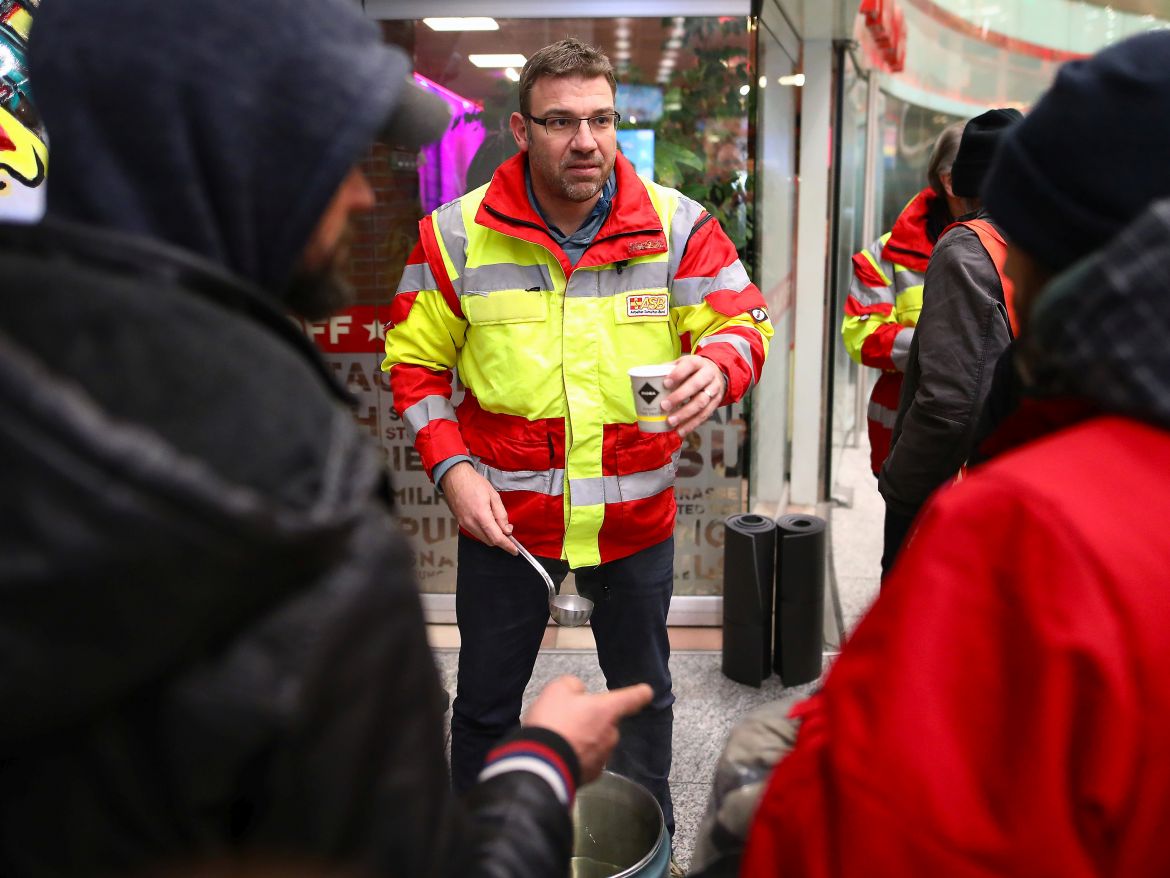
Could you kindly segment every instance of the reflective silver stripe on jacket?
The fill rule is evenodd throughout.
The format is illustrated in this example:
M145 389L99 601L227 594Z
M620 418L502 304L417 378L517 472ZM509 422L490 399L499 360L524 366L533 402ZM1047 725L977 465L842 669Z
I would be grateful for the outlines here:
M729 333L721 333L702 338L697 346L697 353L709 344L722 342L731 345L739 356L744 360L752 377L748 390L755 386L758 380L753 361L751 346L747 339L741 336Z
M901 266L895 266L894 277L894 284L896 295L900 296L903 293L916 288L921 288L924 283L924 274Z
M549 270L546 265L520 265L512 263L495 263L468 268L463 275L463 293L468 294L481 294L504 290L529 290L552 291L553 284Z
M712 292L722 290L741 291L750 284L750 280L742 264L738 261L723 268L713 277L693 277L675 280L672 290L672 306L698 305Z
M882 257L885 242L891 233L887 233L869 247L862 250L862 254L869 257L865 262L881 276L882 282L878 287L870 286L862 281L857 275L855 267L851 273L849 295L866 308L881 303L895 303L895 292L892 288L894 281L890 276L896 274L896 267L886 262L883 268Z
M886 260L884 254L885 246L892 233L887 232L878 239L868 248L864 248L863 252L867 252L877 266L879 272L886 278L887 282L892 282L890 276L894 270L893 263ZM887 272L883 265L883 261L890 270Z
M577 298L610 297L633 291L648 290L665 290L667 286L668 268L666 262L648 262L625 265L620 272L612 265L600 270L582 270L573 272L565 292L566 297Z
M893 305L895 301L895 294L890 286L871 287L864 284L855 274L851 277L849 295L865 308L882 303Z
M436 230L442 240L455 271L455 275L458 279L463 277L466 267L467 233L464 224L460 201L456 200L438 208L434 215Z
M676 275L684 252L685 247L694 226L705 210L700 204L692 199L682 196L679 202L671 221L668 265L669 269L668 283L672 282Z
M906 327L896 332L890 354L893 364L899 371L904 372L908 363L910 348L914 335L914 327Z
M449 399L440 395L429 395L407 408L402 416L406 424L412 443L420 431L433 421L440 420L458 421L455 410Z
M869 420L876 422L889 429L893 430L898 413L894 410L881 405L875 402L871 401L867 409L867 416Z
M651 498L672 487L675 480L680 452L676 450L668 464L658 469L617 476L609 476L570 480L570 500L573 507L599 505Z
M404 269L395 294L425 290L437 290L438 288L436 280L428 263L423 263L407 265Z
M504 470L489 466L473 455L472 459L475 469L498 491L526 491L553 496L561 496L564 492L565 471L558 468L540 471L526 470Z

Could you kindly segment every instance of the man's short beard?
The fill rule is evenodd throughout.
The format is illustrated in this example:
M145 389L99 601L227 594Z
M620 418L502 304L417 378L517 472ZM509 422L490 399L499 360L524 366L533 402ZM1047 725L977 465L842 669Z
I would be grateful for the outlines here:
M325 268L313 271L298 269L287 287L285 302L289 309L310 321L324 320L352 304L356 298L356 290L332 265Z
M587 183L569 183L560 178L559 185L562 196L568 200L579 203L587 201L596 196L604 188L605 180L595 185Z

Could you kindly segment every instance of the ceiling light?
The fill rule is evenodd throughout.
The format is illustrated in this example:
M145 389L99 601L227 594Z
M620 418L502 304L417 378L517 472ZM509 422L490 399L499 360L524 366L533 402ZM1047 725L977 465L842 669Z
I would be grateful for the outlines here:
M507 79L513 82L519 82L520 76L514 67L509 67L504 70L504 74Z
M758 86L761 88L765 88L767 84L767 76L760 76L758 80Z
M436 18L424 18L423 22L434 31L494 31L499 30L499 26L494 18L486 17L438 17Z
M788 75L780 76L777 81L779 85L784 86L802 87L805 83L805 76L802 72L794 75Z
M480 68L494 68L523 67L527 59L521 54L511 53L513 54L470 54L467 59L474 65Z
M747 96L750 91L750 85L744 84L746 85L741 86L738 93L742 96Z

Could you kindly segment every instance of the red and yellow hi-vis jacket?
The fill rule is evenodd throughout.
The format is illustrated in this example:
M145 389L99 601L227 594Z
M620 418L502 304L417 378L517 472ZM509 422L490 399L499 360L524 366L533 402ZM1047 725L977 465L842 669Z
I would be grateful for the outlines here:
M392 302L383 369L389 371L395 406L410 430L427 472L448 458L464 454L500 493L518 539L536 555L565 558L573 568L619 559L670 537L675 521L674 481L681 441L676 433L644 434L636 425L628 368L669 361L689 352L715 361L729 381L723 405L741 398L759 380L772 330L761 294L749 279L729 239L699 204L675 191L641 179L623 156L616 157L617 190L609 217L574 267L527 199L522 154L502 164L489 184L441 207L420 222L420 237ZM451 403L453 368L467 391L457 412Z
M868 409L868 427L873 472L877 474L888 453L892 431L897 413L904 372L914 331L922 305L923 282L933 243L927 235L927 217L933 200L939 197L928 187L917 194L901 212L892 230L853 257L853 273L841 331L846 348L853 359L860 364L883 370L873 388Z

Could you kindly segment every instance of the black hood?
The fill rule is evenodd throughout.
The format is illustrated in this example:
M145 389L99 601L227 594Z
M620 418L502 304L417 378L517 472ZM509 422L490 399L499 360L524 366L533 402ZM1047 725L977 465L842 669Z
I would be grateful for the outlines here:
M1128 416L1170 429L1170 298L1170 198L1154 204L1107 245L1055 279L1036 301L1027 338L1021 338L1020 362L1030 384L1040 393L1070 396L1091 403L1097 410Z
M29 48L30 74L51 143L47 209L49 216L103 226L168 242L208 258L281 298L312 229L349 169L363 154L403 97L409 65L402 53L382 45L377 29L351 0L268 0L262 4L243 0L45 0L38 12Z

